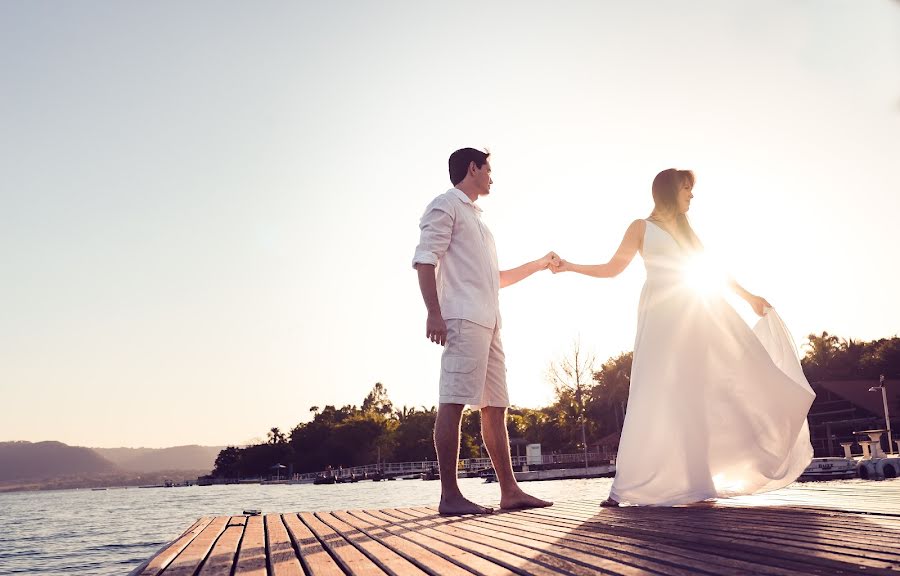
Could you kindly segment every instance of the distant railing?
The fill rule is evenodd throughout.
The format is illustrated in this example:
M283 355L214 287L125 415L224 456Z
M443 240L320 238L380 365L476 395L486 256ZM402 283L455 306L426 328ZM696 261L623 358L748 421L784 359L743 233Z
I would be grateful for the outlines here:
M339 478L368 475L379 473L386 476L398 476L420 474L437 468L439 464L435 461L426 460L417 462L388 462L345 468L326 470L310 473L294 474L291 479L301 481L312 480L320 476L332 476ZM525 465L534 466L545 466L557 464L564 464L571 465L585 462L585 453L575 453L573 454L549 454L541 455L539 463L533 456L530 460L527 456L511 456L513 467ZM472 458L459 460L458 465L458 471L476 472L492 467L490 458ZM614 459L614 455L608 452L588 452L587 457L588 464L611 463Z

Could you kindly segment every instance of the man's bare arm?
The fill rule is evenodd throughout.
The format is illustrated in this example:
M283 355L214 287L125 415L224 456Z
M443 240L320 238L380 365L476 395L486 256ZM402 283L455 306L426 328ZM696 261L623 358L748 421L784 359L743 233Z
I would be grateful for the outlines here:
M538 260L532 261L512 269L499 272L500 279L499 284L500 288L507 287L520 281L530 276L535 273L546 269L552 265L556 265L559 261L558 255L551 251L546 255Z
M416 267L418 275L420 289L428 312L426 323L426 337L434 342L444 346L446 342L447 332L446 324L442 317L437 292L435 274L435 265L419 263Z

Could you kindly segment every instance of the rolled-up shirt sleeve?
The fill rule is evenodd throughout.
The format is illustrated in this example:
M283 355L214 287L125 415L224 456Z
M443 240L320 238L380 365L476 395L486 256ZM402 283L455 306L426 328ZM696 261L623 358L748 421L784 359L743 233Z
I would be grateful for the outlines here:
M427 208L420 221L420 241L415 251L412 265L423 264L436 265L446 252L450 243L453 226L453 219L452 208L446 205L438 199Z

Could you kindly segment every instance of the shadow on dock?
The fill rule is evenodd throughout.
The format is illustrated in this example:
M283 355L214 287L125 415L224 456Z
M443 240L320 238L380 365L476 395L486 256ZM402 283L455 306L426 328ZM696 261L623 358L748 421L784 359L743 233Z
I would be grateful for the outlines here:
M596 502L562 501L549 508L499 512L477 516L446 517L429 507L204 518L133 574L265 574L282 575L323 574L575 574L765 574L790 575L896 574L900 567L900 479L881 482L848 481L814 485L800 483L773 493L679 507L638 507L600 508Z

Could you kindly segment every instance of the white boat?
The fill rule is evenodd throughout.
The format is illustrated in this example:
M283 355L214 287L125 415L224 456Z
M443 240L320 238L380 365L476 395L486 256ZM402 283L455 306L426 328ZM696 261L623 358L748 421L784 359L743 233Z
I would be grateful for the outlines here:
M857 478L858 461L851 458L829 457L823 457L821 458L813 458L811 462L800 476L799 480L829 480Z

